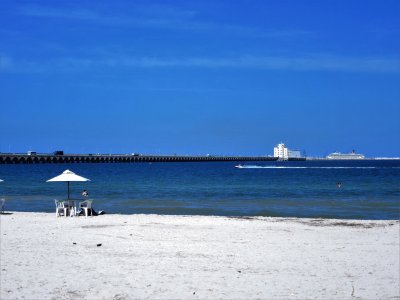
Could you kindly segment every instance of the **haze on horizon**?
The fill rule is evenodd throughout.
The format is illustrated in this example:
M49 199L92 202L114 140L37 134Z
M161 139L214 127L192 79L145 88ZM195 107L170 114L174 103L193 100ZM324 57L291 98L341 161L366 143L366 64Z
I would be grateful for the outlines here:
M1 129L0 152L49 152L60 150L70 153L127 153L164 154L263 155L272 154L274 145L282 141L290 148L304 150L311 156L323 156L334 151L347 152L354 150L367 156L400 156L400 2L396 0L380 1L226 1L75 1L57 2L48 0L24 1L2 0L0 4L0 78L1 95L0 124Z

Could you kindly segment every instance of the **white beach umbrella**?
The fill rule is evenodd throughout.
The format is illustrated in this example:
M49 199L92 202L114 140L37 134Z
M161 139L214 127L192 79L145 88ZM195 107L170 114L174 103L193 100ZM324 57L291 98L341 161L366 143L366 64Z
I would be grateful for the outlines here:
M90 180L81 176L80 176L69 170L65 170L63 173L53 178L46 181L47 182L67 182L68 188L68 202L70 198L70 192L69 185L70 187L70 182L77 182L90 181Z

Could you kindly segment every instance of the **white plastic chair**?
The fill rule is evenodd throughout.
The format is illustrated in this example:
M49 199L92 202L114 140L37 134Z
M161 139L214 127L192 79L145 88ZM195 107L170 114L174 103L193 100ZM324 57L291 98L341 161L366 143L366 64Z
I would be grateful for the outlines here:
M0 213L3 213L4 211L5 199L0 199Z
M90 200L84 200L86 201L79 202L79 209L85 210L84 211L86 217L87 217L90 209L90 215L93 216L92 209L92 202L94 201Z
M58 217L62 215L65 215L63 216L67 217L68 209L69 208L65 206L64 202L56 200L55 199L56 211L56 216Z

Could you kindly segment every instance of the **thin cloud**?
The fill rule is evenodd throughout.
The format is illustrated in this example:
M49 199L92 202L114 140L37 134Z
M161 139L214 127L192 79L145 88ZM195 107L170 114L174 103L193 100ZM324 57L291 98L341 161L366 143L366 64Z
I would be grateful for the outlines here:
M104 69L161 68L189 68L252 69L275 70L304 71L356 72L383 73L400 73L400 58L383 58L375 57L353 58L340 57L329 55L319 55L304 57L289 57L267 56L262 57L252 56L246 56L235 58L219 58L207 57L177 58L167 59L151 57L132 57L128 56L91 58L61 58L49 61L38 62L16 61L5 55L0 56L0 70L4 71L21 72L80 72Z
M96 12L90 10L80 9L57 9L49 7L37 6L23 6L19 8L19 14L26 16L32 17L49 18L57 18L77 20L108 24L122 24L134 21L134 19L130 18L128 19L121 17L102 16Z
M138 4L134 5L135 12L136 11L143 15L156 16L160 16L165 17L167 16L171 18L191 18L197 15L199 13L198 12L194 10L182 9L174 6L163 4L153 4L147 3L143 5Z
M96 60L76 60L72 59L68 60L67 65L71 65L87 67L97 66L110 67L114 68L118 67L157 68L235 68L244 68L274 70L313 71L333 71L356 72L400 73L400 59L374 58L369 57L365 58L349 58L329 56L299 57L283 57L269 56L263 57L247 56L237 58L196 58L168 59L163 59L147 57L138 58L134 57L113 58Z
M126 26L146 28L176 30L183 31L225 33L228 34L264 38L287 38L313 36L315 33L304 30L288 30L268 29L239 25L218 23L194 20L193 17L199 14L195 11L181 10L171 6L163 6L159 5L144 8L138 7L132 11L132 15L110 15L92 10L67 8L63 9L58 9L50 7L38 6L21 6L18 13L25 16L44 18L57 18L88 22L109 26Z

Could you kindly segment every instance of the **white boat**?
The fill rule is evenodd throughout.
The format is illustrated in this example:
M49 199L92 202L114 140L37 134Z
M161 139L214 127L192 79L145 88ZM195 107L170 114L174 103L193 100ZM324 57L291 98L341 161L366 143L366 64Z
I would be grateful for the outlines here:
M334 159L351 160L356 160L363 159L366 157L362 154L358 154L353 150L351 153L343 154L339 152L335 152L330 154L327 156L325 157L328 159Z
M244 166L240 164L238 165L236 165L235 168L244 168Z

